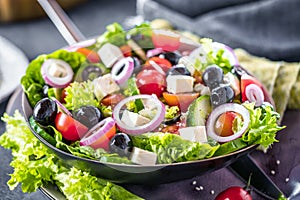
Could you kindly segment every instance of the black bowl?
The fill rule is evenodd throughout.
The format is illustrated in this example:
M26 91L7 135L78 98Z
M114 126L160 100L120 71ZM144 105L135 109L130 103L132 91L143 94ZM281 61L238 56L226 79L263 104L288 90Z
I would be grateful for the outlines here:
M160 184L172 182L187 179L228 166L230 164L241 156L251 152L257 147L257 145L253 145L235 152L226 155L214 157L207 159L194 161L166 164L159 164L152 166L147 166L122 164L109 163L78 157L63 151L50 144L37 133L29 126L32 132L36 137L54 153L67 164L69 165L85 171L89 171L91 174L111 181L117 183L146 184ZM28 101L27 97L24 92L22 95L22 106L25 118L28 124L29 117L32 115L32 109Z

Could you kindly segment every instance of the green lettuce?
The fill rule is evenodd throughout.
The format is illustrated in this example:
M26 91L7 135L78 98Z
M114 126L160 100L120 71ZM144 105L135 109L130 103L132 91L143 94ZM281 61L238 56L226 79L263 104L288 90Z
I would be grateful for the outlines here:
M74 82L72 83L65 89L67 94L68 94L65 98L65 107L69 110L75 110L83 106L90 105L97 107L99 106L99 104L97 100L95 98L93 94L94 92L94 86L93 82L89 81L81 82Z
M85 56L79 53L75 52L69 52L65 50L59 50L47 55L40 55L29 64L25 75L22 77L21 82L23 89L26 94L30 104L33 106L41 99L43 98L43 96L42 89L45 84L45 82L42 76L41 71L41 67L45 60L52 58L57 59L61 59L67 62L72 68L75 74L79 68L86 60Z
M101 45L97 48L99 48L105 44L108 43L110 43L117 46L121 46L126 44L126 32L120 24L115 22L111 24L106 27L106 32L103 33L97 40L98 44Z
M128 31L128 35L130 35L130 36L141 48L146 49L150 49L154 48L154 46L152 40L152 29L150 24L146 22L137 25L132 29Z
M272 107L270 106L264 106L256 108L255 107L254 103L244 103L243 105L246 107L250 114L250 123L248 131L242 136L243 141L248 143L248 145L254 144L258 144L263 146L265 148L269 147L271 145L275 142L279 142L276 138L276 133L281 130L285 128L285 126L279 126L277 123L278 117L278 113L274 111Z
M123 188L110 182L91 175L87 172L82 171L75 168L70 168L67 166L32 134L25 120L17 110L13 116L5 114L2 120L7 123L6 131L0 138L0 145L4 147L12 150L13 158L11 164L15 171L10 175L11 177L7 184L11 190L15 189L18 184L21 184L22 192L35 192L39 187L44 186L49 183L53 183L57 185L60 191L65 195L67 199L141 199L141 198L127 191Z
M156 153L158 157L157 162L160 164L165 163L169 163L189 161L202 159L212 157L215 152L219 147L219 145L213 146L205 143L193 142L185 140L178 135L174 134L156 132L158 133L148 133L136 136L132 136L133 145L142 149L150 151Z
M128 79L127 84L127 88L123 91L124 95L129 97L130 96L139 95L140 93L140 92L136 84L136 80L135 77L132 77ZM143 109L144 109L144 107L143 103L141 99L136 99L135 101L129 102L127 104L127 109L136 112L136 113Z

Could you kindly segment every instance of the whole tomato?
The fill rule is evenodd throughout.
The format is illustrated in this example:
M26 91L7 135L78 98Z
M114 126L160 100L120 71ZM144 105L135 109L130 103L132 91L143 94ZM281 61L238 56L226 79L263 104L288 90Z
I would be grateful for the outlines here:
M219 193L215 199L216 200L252 200L252 198L249 192L243 188L238 186L232 186L234 187L230 187L223 191L224 192Z

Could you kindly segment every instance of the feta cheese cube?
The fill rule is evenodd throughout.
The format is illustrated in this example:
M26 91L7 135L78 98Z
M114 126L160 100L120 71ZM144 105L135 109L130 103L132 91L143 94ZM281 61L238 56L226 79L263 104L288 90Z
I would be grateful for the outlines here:
M97 99L100 101L106 96L109 94L112 94L119 91L120 89L120 88L117 83L113 80L111 74L104 74L106 75L97 78L93 80L94 88L94 93Z
M206 143L208 141L207 138L206 130L205 126L195 126L193 127L187 127L179 129L179 133L182 138L194 142Z
M150 122L151 120L143 116L138 114L139 113L135 113L127 110L124 110L122 115L121 120L123 123L129 127L134 127L141 126Z
M177 94L178 93L193 92L193 90L194 78L190 76L182 75L169 75L171 76L167 76L166 80L167 84L167 91L171 93Z
M124 58L123 54L119 47L116 46L109 43L107 43L103 45L98 51L99 57L100 55L101 60L107 68L111 68L117 61L123 58Z
M130 160L134 163L142 165L155 165L156 163L157 158L157 154L156 154L152 152L148 151L135 147L133 147L132 152L130 156Z

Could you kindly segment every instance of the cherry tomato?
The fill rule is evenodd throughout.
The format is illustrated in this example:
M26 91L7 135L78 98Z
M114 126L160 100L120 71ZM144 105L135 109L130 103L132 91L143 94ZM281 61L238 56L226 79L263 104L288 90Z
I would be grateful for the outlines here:
M229 112L231 111L223 113L219 116L215 124L215 132L219 135L224 137L229 136L234 134L233 129L232 131L234 119L238 116L238 114L234 112Z
M106 106L111 106L112 108L118 103L125 98L125 96L119 93L115 94L112 94L105 97L101 100L101 103Z
M120 49L125 57L129 57L132 56L132 50L130 46L128 45L124 45L120 47Z
M144 69L154 69L150 63L150 61L153 61L162 68L162 70L166 73L172 66L171 62L166 59L158 57L152 57L146 61L144 67Z
M230 187L219 194L217 196L215 199L216 200L252 200L252 198L249 192L246 190L242 188L237 186L232 186L234 187Z
M158 131L165 133L167 132L168 133L175 134L179 135L179 131L177 131L181 128L185 127L185 126L182 122L178 121L180 122L176 122L175 124L169 125L164 126L161 130Z
M136 83L139 90L141 94L150 94L148 95L154 94L158 97L160 97L165 90L166 88L166 83L165 76L157 71L155 70L141 70L143 71L139 72L136 78Z
M260 87L261 88L262 88L262 84L255 78L254 77L247 74L242 74L241 77L241 88L242 102L245 102L247 99L245 90L246 92L246 87L251 84L254 84Z
M97 52L94 51L86 48L79 48L75 51L78 52L86 56L88 60L92 63L98 63L100 62L100 58Z
M192 102L193 101L201 94L197 93L190 93L174 94L166 92L165 93L164 91L163 96L166 102L169 106L178 106L182 112L186 112L189 106Z
M165 51L174 51L178 49L180 45L180 35L170 30L153 30L152 35L152 41L153 43L156 48L161 48Z
M78 140L84 136L84 135L88 130L89 129L78 121L72 118L72 117L61 112L59 112L56 116L55 122L55 126L58 131L62 134L63 138L70 141L74 141Z

